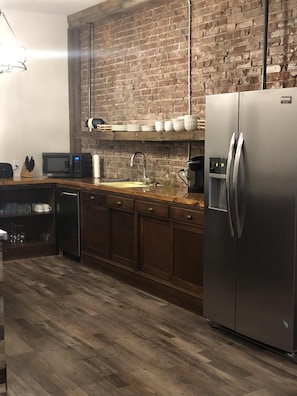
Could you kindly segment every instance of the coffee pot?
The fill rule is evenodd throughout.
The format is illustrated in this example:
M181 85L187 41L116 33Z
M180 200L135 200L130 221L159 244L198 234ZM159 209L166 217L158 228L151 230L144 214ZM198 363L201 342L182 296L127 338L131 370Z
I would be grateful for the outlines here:
M204 193L204 156L197 156L191 158L188 162L188 167L179 170L178 175L183 182L188 186L188 193Z
M188 162L189 168L188 176L189 180L188 192L197 193L203 193L204 191L204 156L199 156L191 158Z

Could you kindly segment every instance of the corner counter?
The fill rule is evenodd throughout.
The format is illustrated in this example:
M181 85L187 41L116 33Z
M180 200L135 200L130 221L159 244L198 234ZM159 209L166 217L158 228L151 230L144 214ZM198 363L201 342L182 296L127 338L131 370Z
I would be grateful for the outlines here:
M113 191L119 193L158 199L169 202L173 202L182 204L195 206L203 211L204 207L204 194L196 193L188 193L186 186L168 188L161 186L150 186L127 188L121 188L110 186L106 184L101 184L99 180L91 178L69 178L61 179L41 177L36 177L34 178L24 178L4 179L0 179L0 187L14 186L17 187L41 184L52 184L67 188L68 187L83 189L94 189L106 191Z
M128 188L121 188L106 184L101 184L99 180L90 178L86 178L84 179L45 179L49 182L55 183L60 186L69 187L74 187L84 189L94 189L106 191L113 191L119 193L137 196L157 199L169 202L195 206L203 211L204 207L204 194L200 193L188 193L186 186L176 187L152 186L148 186Z

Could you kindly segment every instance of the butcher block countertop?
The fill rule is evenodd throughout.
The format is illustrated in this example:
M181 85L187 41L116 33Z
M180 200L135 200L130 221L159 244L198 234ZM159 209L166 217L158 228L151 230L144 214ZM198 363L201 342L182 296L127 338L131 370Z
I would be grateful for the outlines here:
M144 197L157 199L165 201L195 206L202 209L204 208L204 194L196 193L188 193L186 186L175 187L149 186L126 188L117 187L107 184L101 184L99 180L91 178L73 179L60 179L41 177L37 177L33 178L24 178L4 179L0 179L0 186L16 186L40 184L55 184L62 187L68 188L91 189L98 189L98 191L108 191L130 195L135 195L135 197Z

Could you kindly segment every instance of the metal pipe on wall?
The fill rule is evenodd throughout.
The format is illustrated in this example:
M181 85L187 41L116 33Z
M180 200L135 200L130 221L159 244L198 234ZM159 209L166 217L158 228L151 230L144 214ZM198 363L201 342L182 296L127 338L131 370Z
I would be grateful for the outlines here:
M263 54L262 73L262 89L266 89L267 71L267 58L268 38L268 24L269 4L269 0L265 0L264 7L264 24L263 43Z
M88 23L89 27L88 36L88 118L91 118L91 114L92 110L91 105L91 99L92 91L91 93L92 74L92 33L93 23L91 22L92 23Z
M192 110L191 109L191 43L192 39L191 34L191 20L192 16L191 9L191 0L187 0L188 2L188 114L190 115ZM188 142L188 160L190 159L191 153L191 144L192 143Z
M191 112L191 38L191 12L191 0L187 0L188 2L188 113L190 116Z

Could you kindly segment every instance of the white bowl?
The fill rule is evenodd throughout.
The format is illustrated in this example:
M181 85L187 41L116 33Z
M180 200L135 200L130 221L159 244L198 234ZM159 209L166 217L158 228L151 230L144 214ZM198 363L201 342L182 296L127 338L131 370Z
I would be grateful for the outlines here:
M164 131L164 122L162 121L155 121L155 130L158 132Z
M147 132L155 131L155 126L153 125L154 126L148 125L142 125L141 128L142 131Z
M185 115L184 118L185 121L196 122L197 124L198 117L197 115Z
M186 132L187 131L193 131L198 129L197 122L193 123L191 122L185 122L184 124Z
M173 123L173 129L176 131L184 131L185 129L184 123L184 119L177 119L179 120L174 120Z
M164 123L164 127L165 131L173 131L173 124L172 120L166 120Z
M185 130L190 131L199 129L198 128L198 116L194 115L185 115L184 118L184 122Z

